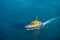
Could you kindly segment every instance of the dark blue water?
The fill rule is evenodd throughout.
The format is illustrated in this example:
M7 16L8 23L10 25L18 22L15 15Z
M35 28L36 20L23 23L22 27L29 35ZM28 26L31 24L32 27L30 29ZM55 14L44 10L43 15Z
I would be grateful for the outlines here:
M38 30L28 31L23 27L28 24L32 21L35 20L36 13L38 15L38 19L43 22L54 17L56 17L60 16L60 0L59 1L57 0L0 0L1 5L0 6L0 40L60 40L60 19L56 20L55 20L52 22L46 25L44 29Z

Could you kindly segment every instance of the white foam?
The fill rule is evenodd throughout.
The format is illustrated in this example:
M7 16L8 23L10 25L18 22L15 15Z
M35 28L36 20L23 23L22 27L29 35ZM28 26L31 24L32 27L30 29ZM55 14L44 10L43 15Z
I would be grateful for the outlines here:
M60 17L55 17L57 18L53 18L44 22L43 25L44 26L49 23L59 18Z

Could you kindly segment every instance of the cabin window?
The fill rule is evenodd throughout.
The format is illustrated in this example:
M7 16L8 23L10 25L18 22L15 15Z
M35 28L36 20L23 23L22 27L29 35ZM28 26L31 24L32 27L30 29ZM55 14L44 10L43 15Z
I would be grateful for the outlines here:
M33 23L31 23L31 25L36 25Z

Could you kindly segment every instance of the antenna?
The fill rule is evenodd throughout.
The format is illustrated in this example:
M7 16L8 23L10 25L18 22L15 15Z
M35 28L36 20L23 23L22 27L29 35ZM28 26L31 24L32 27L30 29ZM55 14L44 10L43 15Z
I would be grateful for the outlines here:
M36 13L36 20L38 20L38 17Z

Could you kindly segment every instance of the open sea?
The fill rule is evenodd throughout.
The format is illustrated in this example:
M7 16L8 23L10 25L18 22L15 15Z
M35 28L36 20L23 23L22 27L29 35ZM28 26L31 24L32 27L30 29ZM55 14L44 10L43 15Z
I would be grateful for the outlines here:
M36 19L36 15L38 15L38 18L42 23L52 18L59 17L60 17L60 0L0 0L0 40L60 40L60 18L55 20L52 22L51 22L48 24L44 26L44 29L34 30L29 30L31 31L26 30L25 26L29 24Z

